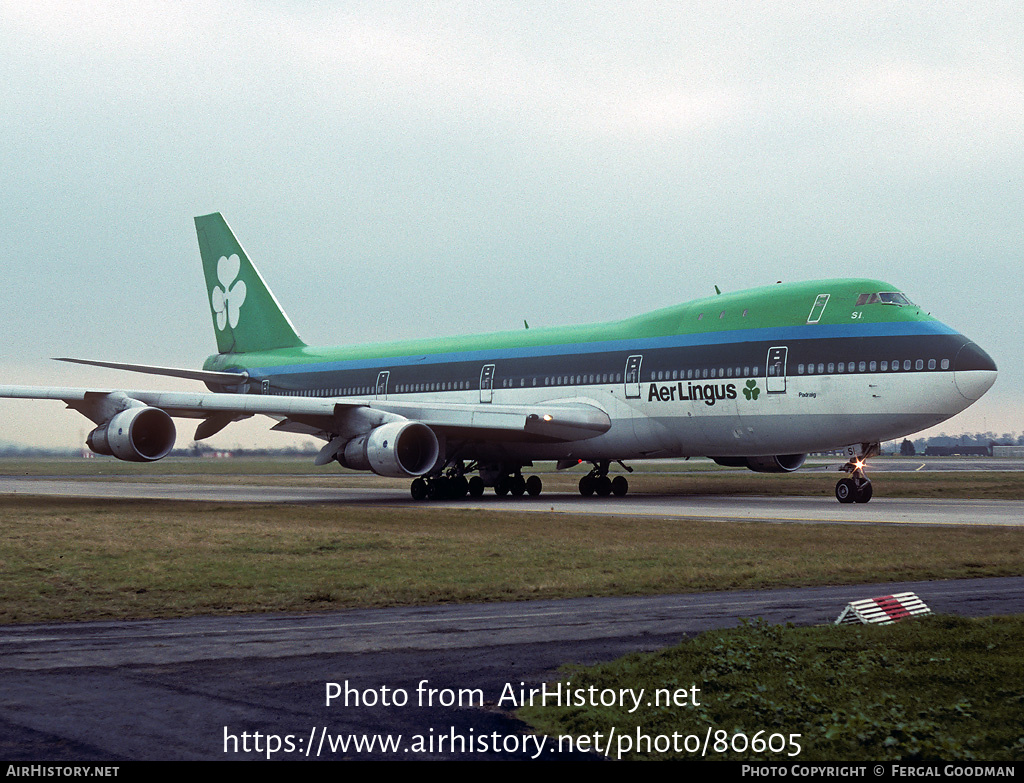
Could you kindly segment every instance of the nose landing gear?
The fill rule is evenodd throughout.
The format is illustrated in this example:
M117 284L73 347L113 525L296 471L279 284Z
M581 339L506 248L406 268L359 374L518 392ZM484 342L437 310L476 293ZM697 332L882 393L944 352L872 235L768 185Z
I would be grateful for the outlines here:
M849 478L840 479L835 486L835 496L840 503L868 503L873 495L871 481L865 476L864 469L867 458L878 453L879 447L878 443L872 444L862 444L862 455L852 458L840 468L850 474Z

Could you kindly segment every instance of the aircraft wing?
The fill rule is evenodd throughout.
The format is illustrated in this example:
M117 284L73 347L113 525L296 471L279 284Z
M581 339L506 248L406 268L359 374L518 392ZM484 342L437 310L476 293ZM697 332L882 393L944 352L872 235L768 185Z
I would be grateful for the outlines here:
M280 420L274 429L305 433L324 438L355 437L385 423L406 420L422 423L441 433L469 439L516 440L547 442L580 440L598 436L611 427L608 414L595 405L574 401L556 401L527 405L509 405L414 402L363 399L222 393L14 386L0 386L0 398L49 399L60 400L101 426L126 409L142 406L161 409L171 417L204 418L196 433L197 440L213 435L229 423L258 414L266 415Z

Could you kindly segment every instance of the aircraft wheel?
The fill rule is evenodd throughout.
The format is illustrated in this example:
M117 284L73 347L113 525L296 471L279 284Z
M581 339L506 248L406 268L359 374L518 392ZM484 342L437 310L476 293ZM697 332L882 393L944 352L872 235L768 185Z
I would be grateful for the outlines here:
M542 481L537 475L531 475L526 481L526 486L525 484L526 491L531 497L535 497L541 494L542 488Z
M450 495L450 483L448 479L444 477L439 477L430 481L428 485L428 497L432 500L441 500L448 499Z
M499 497L503 497L508 494L511 488L509 485L508 479L503 477L498 479L494 487L495 494Z
M516 475L511 478L510 483L511 487L510 490L512 495L518 497L522 496L526 491L527 487L526 480L520 475Z
M616 476L611 483L611 492L617 497L622 497L626 495L628 491L628 480L623 476Z
M417 478L412 482L410 491L413 500L419 501L424 500L427 496L427 486L425 481L421 478Z
M835 496L840 503L853 503L856 495L856 486L853 480L849 478L843 478L837 482L835 489Z
M469 481L463 476L459 476L451 481L451 494L454 499L462 499L466 497L469 491Z
M478 476L474 476L468 480L468 493L474 498L478 498L483 495L485 488L483 480Z
M608 497L612 491L612 481L606 476L600 476L596 482L596 492L599 497Z
M594 494L596 488L594 480L589 474L580 479L579 486L579 492L584 497L589 497Z
M873 494L871 482L865 482L857 492L855 498L855 502L860 503L865 503L869 502Z

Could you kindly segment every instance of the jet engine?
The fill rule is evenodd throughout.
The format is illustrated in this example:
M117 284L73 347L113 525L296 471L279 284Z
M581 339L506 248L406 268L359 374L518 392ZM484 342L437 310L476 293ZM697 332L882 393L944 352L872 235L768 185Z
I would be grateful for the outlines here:
M377 427L366 434L348 441L337 456L338 462L345 467L357 470L370 470L379 475L400 478L423 475L433 468L439 456L439 443L433 431L426 424L410 421L395 421Z
M754 457L712 457L717 464L729 467L745 467L755 472L768 473L786 473L795 471L803 465L807 454L792 454L790 455L758 456Z
M165 457L173 448L176 436L176 429L170 416L162 409L144 406L127 408L114 416L105 424L93 430L87 437L86 444L94 452L101 455L114 456L121 460L137 462L151 462Z

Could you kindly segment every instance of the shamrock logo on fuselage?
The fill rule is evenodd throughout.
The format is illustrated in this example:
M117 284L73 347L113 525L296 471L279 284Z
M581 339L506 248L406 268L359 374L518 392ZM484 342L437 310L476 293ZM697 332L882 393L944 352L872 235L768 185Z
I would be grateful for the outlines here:
M760 390L757 386L757 382L751 379L746 381L746 384L742 391L747 400L757 400Z
M246 296L246 286L243 280L235 280L240 269L240 260L238 254L234 254L229 257L221 256L217 264L217 276L221 286L215 286L211 294L211 305L216 316L217 328L223 331L228 324L233 329L238 325L240 310Z

